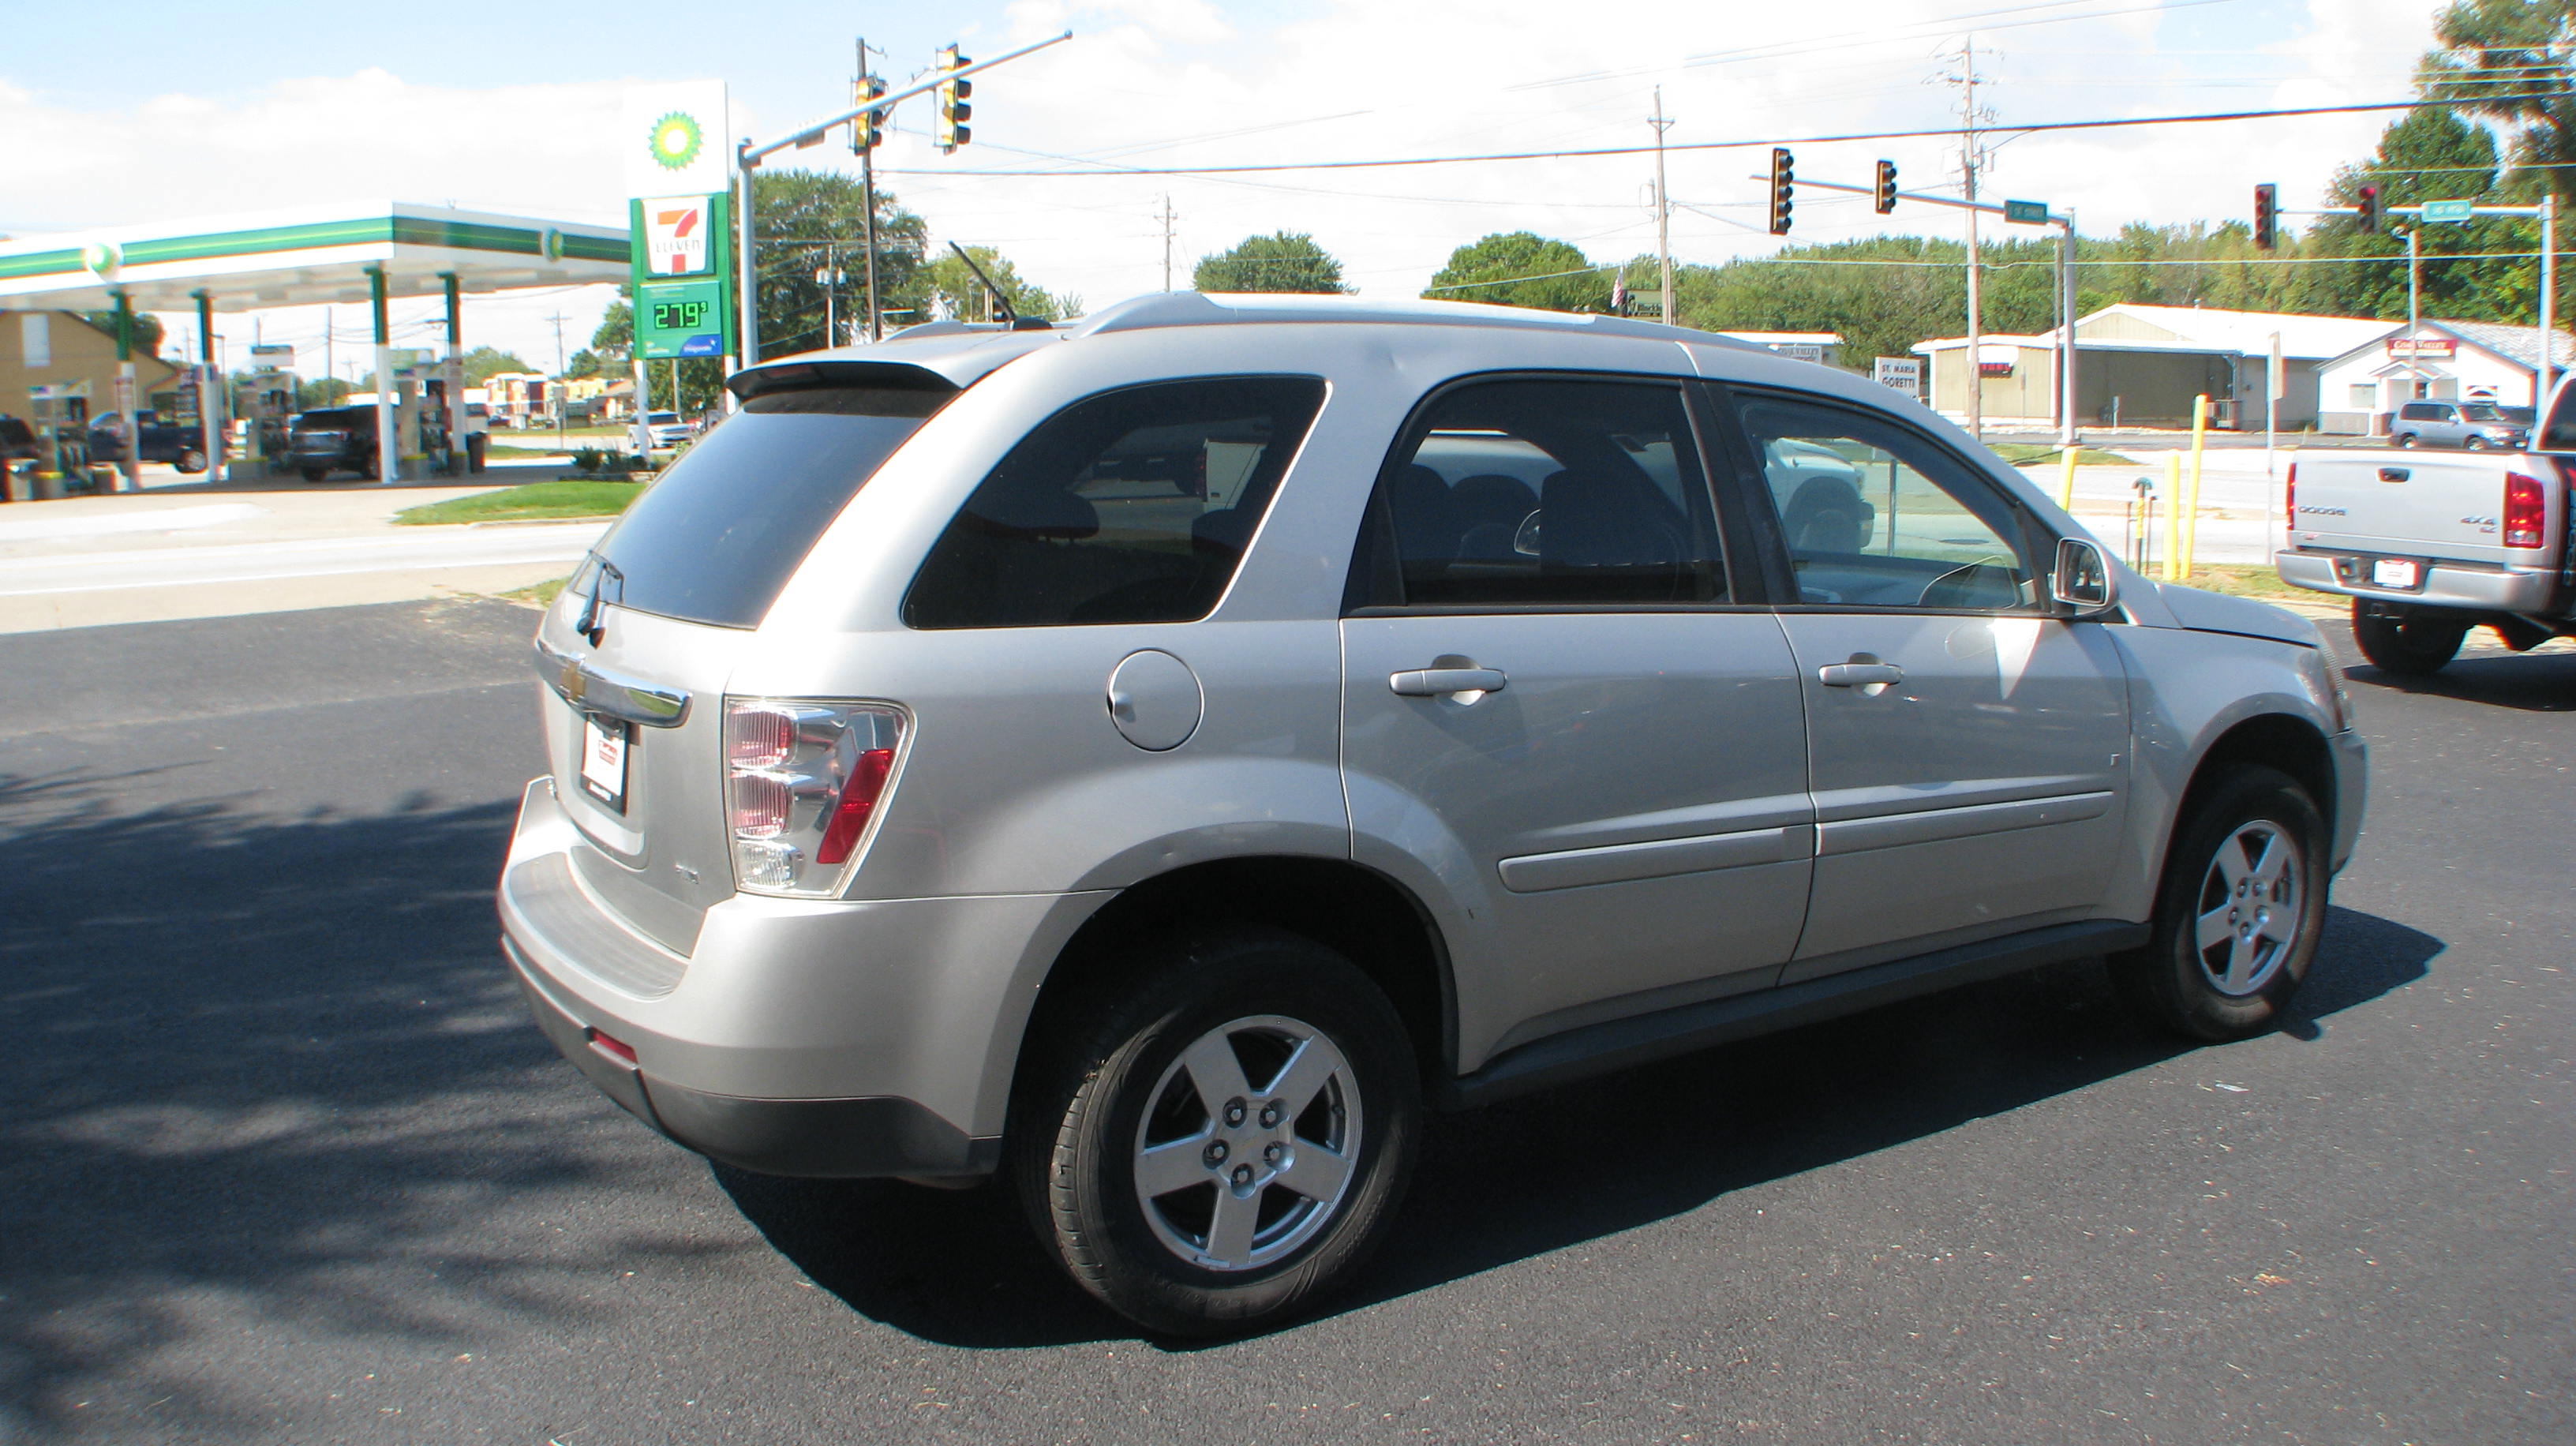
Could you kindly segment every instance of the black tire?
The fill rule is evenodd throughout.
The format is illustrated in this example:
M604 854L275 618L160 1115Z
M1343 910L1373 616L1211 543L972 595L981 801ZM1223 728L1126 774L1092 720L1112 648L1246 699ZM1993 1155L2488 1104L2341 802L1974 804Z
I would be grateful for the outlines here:
M2465 622L2422 613L2397 612L2357 599L2352 608L2352 629L2357 646L2369 662L2388 673L2406 676L2426 676L2436 672L2455 658L2470 626Z
M2471 435L2462 442L2463 449L2471 451L2483 451L2488 449L2489 444L2482 436Z
M318 483L324 481L329 474L329 469L317 467L306 467L301 469L301 476L309 483Z
M2418 445L2418 438L2416 434L2408 433L2397 436L2394 440L2395 447L2403 448L2412 448Z
M1031 1035L1063 1041L1028 1061L1014 1105L1008 1167L1042 1244L1086 1291L1147 1329L1180 1337L1236 1333L1271 1325L1350 1277L1390 1223L1412 1164L1422 1111L1417 1061L1402 1023L1380 989L1341 955L1305 938L1270 929L1237 929L1175 941L1148 953L1143 967L1051 1005ZM1261 1085L1278 1087L1290 1074L1264 1047L1289 1048L1250 1022L1280 1020L1327 1042L1346 1067L1293 1116L1262 1114ZM1203 1105L1185 1053L1217 1037L1253 1086L1234 1124L1222 1118L1230 1101ZM1356 1134L1345 1179L1327 1207L1283 1183L1305 1150L1342 1160L1322 1143L1335 1128ZM1201 1263L1220 1248L1217 1216L1231 1179L1233 1199L1270 1238L1271 1257L1256 1260L1259 1236L1245 1235L1241 1267L1219 1269ZM1178 1170L1208 1169L1208 1175L1146 1201L1136 1184L1141 1151L1163 1141L1193 1146L1168 1158Z
M2239 768L2202 793L2177 829L2160 886L2150 943L2111 960L2113 979L2133 1005L2162 1026L2197 1040L2218 1042L2245 1038L2273 1028L2309 970L2322 931L2329 884L2330 835L2317 805L2298 782L2275 769L2251 765ZM2221 852L2232 849L2235 868L2261 864L2263 844L2284 839L2293 846L2277 868L2288 892L2267 900L2259 866L2245 882L2252 892L2239 896L2228 887ZM2231 935L2202 948L2201 919L2236 921L2242 909L2247 930L2278 930L2274 919L2292 926L2286 939L2255 933L2241 955ZM2256 921L2257 913L2274 906L2280 913ZM2231 967L2241 959L2245 970L2238 978Z
M207 471L207 456L201 449L189 448L180 453L174 465L179 473L192 475Z

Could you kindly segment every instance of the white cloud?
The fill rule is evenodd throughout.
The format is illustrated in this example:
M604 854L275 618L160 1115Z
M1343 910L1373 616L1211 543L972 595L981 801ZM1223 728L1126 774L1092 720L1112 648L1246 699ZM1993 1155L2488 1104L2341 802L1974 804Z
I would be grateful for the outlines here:
M1831 7L1708 5L1701 0L1614 0L1575 12L1538 0L1321 0L1280 13L1186 0L1019 0L962 29L970 53L988 55L1072 27L1078 39L978 78L974 145L952 158L903 133L880 155L888 186L946 237L1001 245L1033 280L1099 304L1162 285L1164 195L1180 213L1172 250L1177 285L1197 258L1257 231L1311 231L1370 293L1412 294L1459 244L1491 230L1532 228L1613 260L1652 248L1648 157L1210 177L975 177L971 171L1046 169L1071 156L1139 167L1641 144L1651 89L1660 83L1675 143L1942 127L1953 95L1926 82L1957 30L1926 19L2001 7L1964 0L1849 0ZM369 70L345 77L288 79L239 100L172 94L123 112L90 112L0 83L0 225L85 225L384 196L588 220L622 215L613 133L620 77L473 90ZM2102 19L1981 31L2002 122L2400 99L2438 0L2291 0L2143 10L2101 0ZM2242 215L2256 181L2280 182L2289 205L2310 203L2334 166L2364 154L2389 115L2037 134L2000 150L1994 189L2076 208L2088 232ZM1757 149L1674 152L1674 251L1687 261L1760 253ZM1801 174L1865 181L1877 156L1895 158L1910 189L1954 175L1955 142L1930 138L1799 147ZM575 345L589 334L594 298L476 303L468 340L497 340L550 365L557 306ZM1955 232L1955 215L1916 206L1891 219L1811 189L1799 197L1797 241L1888 230ZM838 99L760 95L783 119ZM846 164L847 152L831 147L786 156L787 164ZM898 125L927 130L927 102L911 103Z

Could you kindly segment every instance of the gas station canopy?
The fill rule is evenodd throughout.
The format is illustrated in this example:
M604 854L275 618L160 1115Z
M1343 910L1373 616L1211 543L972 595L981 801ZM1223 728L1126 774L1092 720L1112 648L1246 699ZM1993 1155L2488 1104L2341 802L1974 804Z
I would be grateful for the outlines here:
M379 269L389 298L445 295L450 276L466 295L537 286L622 283L631 279L629 229L394 202L366 202L183 222L124 227L0 242L0 310L106 310L121 291L136 310L192 311L204 301L219 311L370 301Z

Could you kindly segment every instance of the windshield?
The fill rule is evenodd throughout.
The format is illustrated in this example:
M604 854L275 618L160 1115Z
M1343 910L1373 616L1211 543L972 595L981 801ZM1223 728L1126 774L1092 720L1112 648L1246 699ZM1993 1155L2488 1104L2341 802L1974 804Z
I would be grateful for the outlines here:
M647 417L648 424L657 425L665 425L676 424L679 419L676 413L664 411L650 412Z
M593 552L623 575L607 599L647 613L722 627L754 628L821 533L883 462L956 393L941 382L909 386L828 386L760 393L700 440L640 496ZM573 586L588 587L588 568Z

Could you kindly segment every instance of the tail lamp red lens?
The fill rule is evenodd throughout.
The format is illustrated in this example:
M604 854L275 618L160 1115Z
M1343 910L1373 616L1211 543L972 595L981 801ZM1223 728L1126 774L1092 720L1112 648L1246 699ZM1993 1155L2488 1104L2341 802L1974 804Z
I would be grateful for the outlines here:
M845 864L873 815L893 765L894 750L889 747L860 751L855 769L842 791L816 854L816 862L826 865Z
M2512 474L2507 477L2503 514L2504 544L2508 547L2537 548L2542 546L2546 524L2546 492L2542 482L2522 474Z
M2285 482L2284 511L2289 526L2295 528L2297 524L2296 485L2297 464L2294 459L2288 466Z

